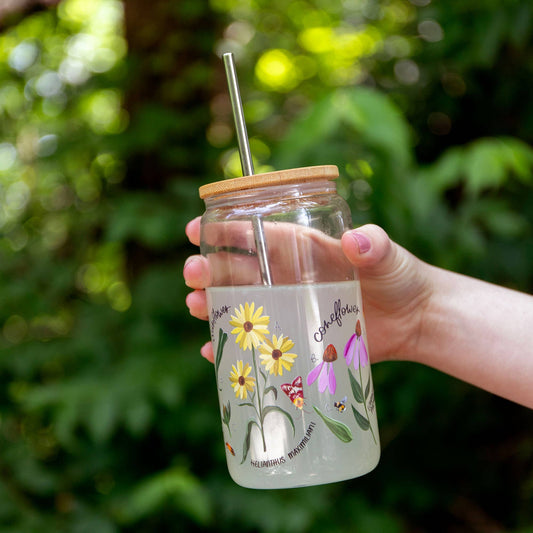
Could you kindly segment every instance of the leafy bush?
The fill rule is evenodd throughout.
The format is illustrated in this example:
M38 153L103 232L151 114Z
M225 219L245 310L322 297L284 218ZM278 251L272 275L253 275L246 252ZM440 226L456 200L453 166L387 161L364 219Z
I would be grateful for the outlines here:
M354 223L376 222L412 251L432 263L526 291L533 290L532 106L528 93L532 67L528 59L533 8L522 2L433 3L422 1L352 2L309 0L289 3L279 0L152 1L68 0L14 20L0 35L0 295L0 377L0 531L14 533L38 530L63 532L224 531L304 532L321 531L526 531L532 524L531 412L427 368L405 363L382 363L373 369L383 449L382 462L373 474L341 484L271 492L238 488L227 476L212 368L197 355L209 328L188 316L181 273L185 256L196 252L183 235L186 222L203 211L196 192L200 184L240 173L222 68L213 51L232 49L236 55L257 171L329 163L340 165L339 191L350 202Z

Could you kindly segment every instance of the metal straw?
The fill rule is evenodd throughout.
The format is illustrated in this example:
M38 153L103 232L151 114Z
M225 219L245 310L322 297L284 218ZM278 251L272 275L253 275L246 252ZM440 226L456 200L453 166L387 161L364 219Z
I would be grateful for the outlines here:
M223 57L232 107L235 124L243 176L252 176L254 173L252 157L248 138L235 66L233 53L224 53ZM262 220L258 215L252 217L252 224L257 253L262 280L264 285L272 286L272 278L267 258L267 251Z

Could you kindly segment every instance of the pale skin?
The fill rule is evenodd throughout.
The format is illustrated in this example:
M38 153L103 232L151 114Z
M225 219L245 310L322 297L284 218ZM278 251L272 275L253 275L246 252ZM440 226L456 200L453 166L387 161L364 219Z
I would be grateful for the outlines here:
M391 240L383 229L374 225L366 225L359 228L345 232L340 243L344 257L359 270L362 290L370 356L372 363L389 360L402 360L416 362L432 367L471 384L533 409L533 341L529 334L533 326L533 296L438 268L425 263ZM208 317L205 292L212 279L208 261L199 254L189 257L184 267L184 278L187 286L195 290L186 297L186 303L192 315L205 321ZM198 246L200 242L200 216L187 224L186 233L191 242ZM201 347L201 355L213 362L213 350L210 342ZM326 246L339 246L327 241Z

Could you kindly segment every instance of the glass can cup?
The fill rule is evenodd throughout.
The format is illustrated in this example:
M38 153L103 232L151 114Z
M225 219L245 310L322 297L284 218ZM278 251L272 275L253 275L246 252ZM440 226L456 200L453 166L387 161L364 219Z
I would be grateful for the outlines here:
M208 261L211 279L207 294L210 330L215 354L215 368L228 469L235 482L247 488L288 488L335 482L363 475L373 470L379 461L380 449L375 405L358 273L342 253L340 237L352 225L349 207L337 193L334 179L339 176L337 166L326 165L273 172L221 181L202 186L199 193L206 206L201 225L201 253Z

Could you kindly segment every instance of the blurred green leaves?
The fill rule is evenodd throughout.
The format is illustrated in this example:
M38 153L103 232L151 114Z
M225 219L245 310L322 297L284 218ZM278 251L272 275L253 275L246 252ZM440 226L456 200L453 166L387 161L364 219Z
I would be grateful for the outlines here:
M424 260L523 290L532 290L533 230L531 65L528 60L533 8L526 3L462 2L275 0L162 1L64 0L57 7L30 13L0 33L0 532L55 531L59 532L244 531L280 532L411 531L477 531L480 515L493 530L522 531L532 523L529 415L525 411L430 370L406 364L382 364L373 369L383 448L382 463L372 475L346 483L286 491L248 491L233 484L227 472L212 367L196 354L208 337L208 326L191 318L183 302L188 291L180 277L185 257L197 251L184 236L185 224L203 210L196 191L200 184L241 173L227 94L218 53L230 50L236 54L256 171L319 164L339 165L338 189L351 205L354 223L375 222Z
M453 148L447 151L432 165L422 173L427 172L425 176L436 189L441 192L464 181L468 192L476 195L486 190L497 189L505 185L509 178L516 178L528 184L532 178L531 170L533 166L533 149L521 140L512 138L486 138L477 140L466 146Z
M161 472L139 484L126 498L119 511L120 522L135 522L142 518L158 512L161 508L170 503L174 507L181 510L192 518L197 523L205 526L213 520L213 508L209 494L201 483L184 468L172 468L166 471Z
M330 149L332 138L344 135L343 145L351 146L354 154L357 145L361 146L360 150L371 150L384 155L401 173L407 169L411 159L411 146L408 127L398 108L381 93L361 87L333 91L313 106L311 110L296 121L278 149L277 155L279 159L280 168L287 168L291 160L295 160L301 166L305 160L317 159ZM318 150L319 156L315 155Z

